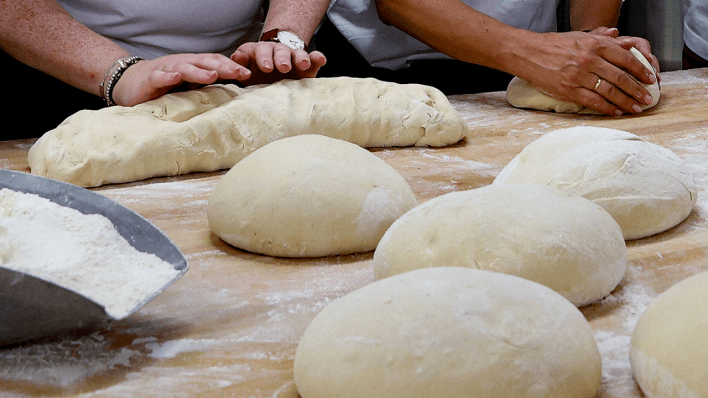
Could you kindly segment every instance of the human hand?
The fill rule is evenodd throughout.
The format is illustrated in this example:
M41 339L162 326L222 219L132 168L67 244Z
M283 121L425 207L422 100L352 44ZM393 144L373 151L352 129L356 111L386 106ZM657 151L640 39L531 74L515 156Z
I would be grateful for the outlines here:
M622 47L628 50L634 47L641 52L650 63L656 72L656 78L660 81L661 79L659 74L660 70L659 60L651 53L651 49L650 42L643 38L627 36L619 37L619 30L615 28L598 27L588 33L603 35L609 37L617 38L616 43Z
M160 57L152 60L143 60L127 69L123 75L118 81L113 91L113 98L116 103L125 106L132 106L161 96L176 88L185 84L191 88L224 80L235 80L242 81L247 79L251 76L251 72L243 66L223 55L219 54L205 53L207 54L177 54Z
M651 98L647 90L630 76L645 84L652 84L657 80L647 68L629 52L629 48L636 47L658 68L658 63L651 53L648 41L640 38L628 37L618 37L616 29L598 28L589 33L575 32L542 34L534 53L529 55L530 66L525 78L542 91L558 99L578 103L609 115L620 115L624 113L638 113L642 111L641 106L651 104Z
M320 68L326 63L326 58L320 51L314 51L308 54L305 50L294 50L281 43L268 41L243 43L231 56L231 60L251 70L250 78L240 81L246 85L270 83L285 79L297 79L315 77Z

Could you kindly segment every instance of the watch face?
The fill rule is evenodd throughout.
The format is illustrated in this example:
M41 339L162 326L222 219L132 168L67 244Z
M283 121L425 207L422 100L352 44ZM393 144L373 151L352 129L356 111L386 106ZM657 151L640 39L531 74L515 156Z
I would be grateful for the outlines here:
M277 41L293 49L304 49L305 47L304 42L295 34L291 32L285 31L280 31L277 35Z

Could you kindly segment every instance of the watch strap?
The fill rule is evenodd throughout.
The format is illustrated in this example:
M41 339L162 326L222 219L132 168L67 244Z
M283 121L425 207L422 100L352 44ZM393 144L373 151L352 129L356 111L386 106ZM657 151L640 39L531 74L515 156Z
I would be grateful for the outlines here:
M261 37L260 37L259 41L272 41L277 40L277 36L280 31L279 29L273 29L262 33Z

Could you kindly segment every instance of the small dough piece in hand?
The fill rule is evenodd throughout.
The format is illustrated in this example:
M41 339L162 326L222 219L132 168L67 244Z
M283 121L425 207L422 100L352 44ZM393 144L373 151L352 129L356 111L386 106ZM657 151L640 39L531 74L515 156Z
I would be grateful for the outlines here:
M467 125L442 92L432 87L413 84L399 84L370 79L339 77L286 80L270 85L242 89L234 85L212 85L198 90L169 94L133 107L108 107L97 111L83 110L71 116L55 129L44 134L30 149L27 160L32 173L87 187L134 181L155 177L228 169L254 150L278 139L304 134L320 134L348 141L364 147L421 146L444 146L456 143L468 135Z
M627 251L620 227L604 209L584 198L569 195L546 186L535 184L497 184L476 189L445 194L420 205L395 221L385 234L375 251L373 266L376 280L419 268L453 266L469 267L515 275L548 286L579 307L606 297L620 282L626 270Z
M631 341L630 358L633 372L638 383L647 397L667 398L708 398L708 304L708 272L704 271L688 278L672 286L653 301L638 321L632 335Z
M207 212L209 223L213 232L229 244L251 252L282 257L315 257L373 251L384 232L396 219L418 203L409 185L393 168L367 150L349 142L318 135L304 135L275 141L255 151L233 167L219 182L210 196Z
M294 359L294 379L299 392L303 398L427 398L437 397L536 398L594 398L601 383L601 358L593 332L583 314L563 297L547 287L525 279L500 273L460 267L437 267L416 270L376 281L332 302L315 317L299 342Z
M697 187L693 177L679 157L669 149L646 141L626 131L588 126L579 126L549 132L528 145L508 163L495 179L493 184L508 183L535 183L551 186L571 194L581 196L594 202L609 212L621 227L625 240L638 239L665 231L677 225L690 214L697 198Z
M533 86L526 80L515 76L508 85L506 96L509 103L515 107L562 113L599 114L599 112L591 108L588 108L580 104L565 101L554 98L544 93ZM660 96L660 87L658 81L653 84L649 85L639 82L643 87L648 90L653 99L651 105L641 104L643 111L653 107L658 103ZM656 78L656 71L639 50L633 47L630 51L645 67L654 72Z

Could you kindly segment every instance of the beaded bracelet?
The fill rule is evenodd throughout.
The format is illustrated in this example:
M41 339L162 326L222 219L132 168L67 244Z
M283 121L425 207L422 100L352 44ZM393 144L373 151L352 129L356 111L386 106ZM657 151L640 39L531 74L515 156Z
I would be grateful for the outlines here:
M135 56L127 56L119 59L109 68L101 83L99 85L101 96L106 102L108 106L116 105L112 97L113 90L117 82L128 67L133 65L142 60L142 58ZM114 70L113 70L116 65L119 66Z

